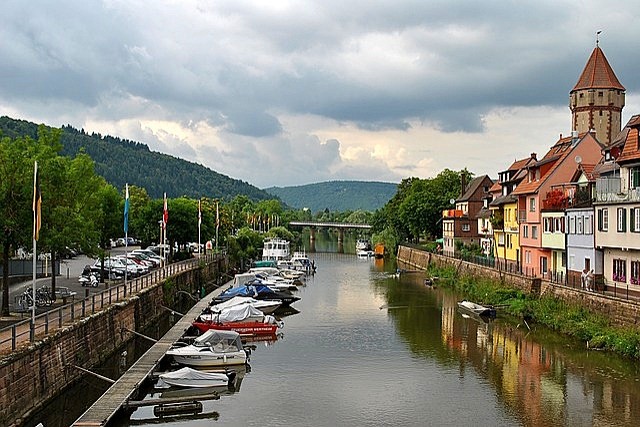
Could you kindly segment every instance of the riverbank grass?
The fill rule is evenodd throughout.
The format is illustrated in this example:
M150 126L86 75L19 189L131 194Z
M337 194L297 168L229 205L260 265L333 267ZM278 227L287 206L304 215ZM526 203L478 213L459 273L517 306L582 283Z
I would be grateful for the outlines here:
M465 275L460 277L454 267L437 267L431 264L427 271L430 276L439 278L439 285L463 293L472 301L497 307L501 311L531 323L538 323L569 336L575 337L583 341L590 349L601 349L615 352L624 356L640 360L640 330L612 327L606 317L592 313L583 306L568 304L553 297L545 296L529 295L519 290L507 287L490 279Z

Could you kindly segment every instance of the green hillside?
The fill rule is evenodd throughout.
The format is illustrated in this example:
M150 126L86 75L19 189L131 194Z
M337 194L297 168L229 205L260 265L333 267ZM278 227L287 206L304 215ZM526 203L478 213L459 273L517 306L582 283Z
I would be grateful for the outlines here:
M334 211L360 210L373 211L382 207L394 196L397 190L397 184L381 182L349 181L331 181L320 183L287 187L271 187L264 190L279 198L288 205L296 209L309 208L313 213L327 209Z
M166 191L168 197L186 196L196 198L204 195L214 198L231 198L240 194L248 196L251 200L263 200L273 198L270 194L247 183L218 173L198 164L157 152L152 152L146 144L94 133L88 134L81 130L77 130L69 126L62 126L63 133L61 139L64 148L62 154L73 157L82 149L95 161L96 172L117 188L122 189L127 183L145 188L152 198L161 198ZM4 116L0 120L0 135L9 137L28 136L37 140L37 124L22 120L17 120Z

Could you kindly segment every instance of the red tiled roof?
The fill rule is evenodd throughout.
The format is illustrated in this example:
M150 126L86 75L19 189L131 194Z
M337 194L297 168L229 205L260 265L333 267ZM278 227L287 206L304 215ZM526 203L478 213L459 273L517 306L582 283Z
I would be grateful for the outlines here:
M526 166L527 164L531 159L531 157L528 157L523 159L514 161L514 162L508 169L509 171L514 170L519 170Z
M636 160L640 159L640 149L639 145L640 139L639 131L639 126L634 126L629 129L624 147L621 154L617 160L619 163L623 163L627 161Z
M602 50L596 46L586 64L584 69L572 91L595 88L626 90L617 78L612 68L608 62Z
M535 165L549 165L547 171L537 180L529 182L523 182L513 191L512 195L517 195L533 193L537 192L539 188L560 164L571 151L572 143L571 145L572 137L566 137L558 140L545 155L542 160L538 161Z

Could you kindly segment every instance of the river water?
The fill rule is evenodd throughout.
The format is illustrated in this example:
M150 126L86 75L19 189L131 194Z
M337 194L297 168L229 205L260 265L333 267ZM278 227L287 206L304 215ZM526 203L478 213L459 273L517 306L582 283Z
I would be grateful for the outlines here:
M298 292L302 299L292 305L298 312L284 317L283 335L273 342L257 342L251 355L250 370L243 375L235 392L222 395L219 400L204 402L204 412L196 416L158 420L150 407L139 409L117 425L228 426L440 426L444 425L541 426L640 426L640 371L637 363L603 352L587 351L583 345L533 325L529 328L503 316L490 323L463 317L455 304L462 298L442 288L431 289L423 286L424 276L420 273L408 273L395 278L396 265L389 261L357 258L354 254L310 253L319 270ZM65 411L71 411L72 403L67 398ZM153 391L148 397L159 397L161 392Z
M589 352L579 344L534 326L532 331L502 317L490 323L463 317L456 309L459 297L444 290L424 287L422 274L409 273L399 278L394 277L395 265L371 259L358 259L353 254L312 254L319 271L298 293L303 298L293 305L300 313L286 316L282 337L273 343L258 343L251 356L250 371L244 375L239 390L216 401L204 402L204 413L187 421L169 421L167 425L208 426L212 424L240 426L425 426L458 425L529 426L638 425L640 418L640 385L637 364L600 352ZM152 409L138 409L124 425L152 425Z

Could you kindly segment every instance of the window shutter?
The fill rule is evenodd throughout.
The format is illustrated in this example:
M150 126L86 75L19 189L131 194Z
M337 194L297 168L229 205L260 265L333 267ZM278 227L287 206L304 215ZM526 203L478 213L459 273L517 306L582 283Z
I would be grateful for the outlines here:
M635 225L635 210L636 209L632 208L630 210L630 230L631 232L635 232L637 231Z
M626 232L627 227L626 226L626 216L627 218L626 212L627 212L626 208L622 208L622 226L621 230L624 232Z
M597 219L598 225L597 223L598 231L602 231L603 229L603 210L601 209L599 209L597 213Z

